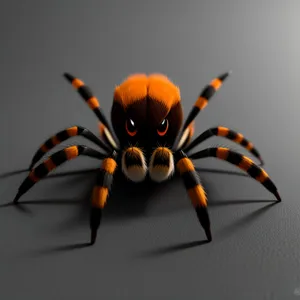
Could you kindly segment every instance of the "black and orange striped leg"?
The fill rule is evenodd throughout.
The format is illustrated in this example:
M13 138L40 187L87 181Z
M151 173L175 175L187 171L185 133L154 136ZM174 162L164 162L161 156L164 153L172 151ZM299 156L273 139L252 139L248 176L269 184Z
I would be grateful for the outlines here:
M111 145L115 151L118 147L117 144L117 139L111 127L100 106L99 102L97 98L93 93L90 87L85 84L82 80L68 73L64 73L64 76L72 85L75 88L86 103L95 114L99 120L105 127L107 131L107 132L113 141Z
M91 239L90 242L92 246L95 243L97 236L98 229L100 225L102 216L102 211L107 201L110 192L112 187L113 179L114 174L117 167L117 163L116 161L117 157L117 153L114 151L110 156L104 159L101 167L97 175L97 181L95 186L93 190L92 199L90 218Z
M77 136L81 136L97 145L108 153L109 153L113 150L105 144L89 130L86 128L79 126L73 126L60 131L59 132L52 136L43 143L36 152L33 157L30 166L30 171L36 163L49 151L59 144L73 137Z
M258 151L254 146L252 142L251 142L243 136L243 134L237 132L230 129L226 127L218 126L219 127L214 127L209 129L205 131L201 134L183 149L187 154L198 145L202 143L206 140L214 136L223 137L232 141L240 145L246 149L259 160L261 165L265 164L264 163L259 152Z
M197 116L200 111L204 110L210 100L222 86L224 82L228 77L231 73L231 71L229 71L219 76L214 79L203 89L190 112L187 117L182 129L177 137L173 147L173 150L177 150L177 147L180 140L185 131L188 127L194 120Z
M109 154L104 154L98 151L83 145L74 145L58 151L52 155L43 162L31 170L29 174L25 179L20 186L17 194L13 202L17 204L21 196L27 192L38 182L59 166L68 161L76 158L81 155L98 159L102 160L106 158Z
M208 242L212 241L212 236L211 231L210 220L208 211L207 206L207 199L206 194L202 185L201 185L199 177L192 162L183 151L178 151L174 154L176 162L176 167L180 174L183 179L184 184L192 203L194 207L199 221L205 232Z
M197 152L189 155L192 160L197 159L201 159L205 158L212 157L225 161L231 164L236 166L247 173L251 177L262 184L265 188L275 196L278 202L280 202L281 198L278 192L277 188L265 170L257 165L248 157L224 147L212 147Z

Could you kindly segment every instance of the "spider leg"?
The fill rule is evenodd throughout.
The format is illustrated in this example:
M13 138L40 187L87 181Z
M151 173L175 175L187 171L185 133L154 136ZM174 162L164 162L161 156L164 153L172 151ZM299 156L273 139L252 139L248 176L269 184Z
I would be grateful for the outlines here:
M22 183L19 188L18 192L13 201L16 204L22 195L24 195L30 189L38 182L47 175L53 170L64 163L77 157L81 155L90 157L102 160L108 156L107 154L104 154L98 151L83 145L72 145L74 146L67 147L55 153L48 158L43 162L31 170L29 174Z
M199 177L192 162L183 151L180 151L175 154L176 167L180 174L183 180L186 189L194 207L199 221L205 232L208 242L212 241L212 236L210 226L210 220L207 208L207 199L206 194L202 185L201 185Z
M92 195L92 199L90 217L91 241L90 239L91 246L95 243L97 236L97 232L101 222L103 209L107 201L113 182L113 178L115 171L117 167L117 163L116 161L117 155L115 151L109 156L104 159L101 167L98 172L97 177L96 184L94 187Z
M98 100L96 96L95 97L93 93L89 86L86 85L81 79L77 78L72 75L68 73L64 73L64 76L72 85L78 92L90 108L95 114L101 123L104 125L107 132L110 136L113 142L112 142L110 146L114 149L117 150L117 140L111 127L107 119L103 113Z
M31 162L30 169L30 171L33 167L46 153L59 144L75 136L81 136L94 143L107 152L111 152L112 150L90 131L86 128L79 126L73 126L60 131L45 141L39 148L34 155Z
M183 127L178 135L174 144L174 149L178 150L178 145L179 141L182 137L188 127L197 116L199 112L203 110L207 105L209 101L216 93L221 87L225 81L231 73L231 71L229 71L212 80L202 91L199 96L189 114L188 115Z
M267 173L264 169L258 166L248 157L240 154L227 148L221 147L211 147L189 155L192 160L196 159L200 159L210 157L214 157L232 164L238 167L242 170L246 172L251 177L262 184L265 188L275 196L278 202L280 202L281 198L277 190L277 188Z
M187 153L198 145L200 144L209 138L215 136L223 137L232 141L240 145L246 149L252 154L260 161L261 165L265 164L264 163L259 152L258 151L254 146L252 142L245 138L242 134L225 127L220 126L218 127L210 128L202 133L189 144L184 148L185 147L181 148Z

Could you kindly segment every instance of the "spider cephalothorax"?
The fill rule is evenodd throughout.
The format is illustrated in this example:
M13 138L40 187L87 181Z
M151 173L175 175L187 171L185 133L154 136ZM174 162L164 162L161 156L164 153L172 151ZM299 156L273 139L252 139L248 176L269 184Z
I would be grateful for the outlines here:
M194 120L200 111L204 109L212 97L222 85L229 73L224 74L214 79L204 88L184 122L179 88L165 76L161 74L135 74L130 76L115 88L111 113L112 128L101 110L99 102L90 89L83 81L65 72L65 77L79 93L100 120L100 138L96 136L86 128L77 125L62 130L45 141L36 152L30 166L30 172L21 185L14 201L16 205L20 197L24 194L36 183L54 169L67 161L82 155L102 160L102 165L98 172L97 181L93 191L90 216L91 244L95 242L103 210L112 187L113 179L119 161L122 170L128 179L134 182L142 182L148 174L153 181L159 182L169 179L176 169L182 177L183 181L201 224L206 234L208 242L212 240L206 194L195 170L192 160L211 157L226 161L247 172L249 176L258 181L276 197L277 201L282 201L276 187L264 169L256 164L248 157L224 147L213 147L189 154L192 149L212 136L221 136L239 144L248 150L263 164L260 155L251 142L242 135L226 127L221 126L209 128L193 140L194 128ZM83 145L73 145L56 152L39 164L38 163L46 153L60 143L74 136L80 135L91 141L106 152L105 153Z
M120 147L122 150L122 169L128 178L136 182L144 180L148 171L151 179L159 182L168 179L174 172L174 161L171 149L182 124L183 113L180 98L180 91L168 78L160 74L154 74L147 76L144 74L136 74L130 76L121 84L115 88L111 117L113 128L120 143Z

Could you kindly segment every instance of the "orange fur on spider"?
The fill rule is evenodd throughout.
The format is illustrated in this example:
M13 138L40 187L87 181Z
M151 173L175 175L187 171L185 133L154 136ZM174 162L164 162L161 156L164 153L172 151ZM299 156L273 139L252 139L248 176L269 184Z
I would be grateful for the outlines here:
M147 96L156 101L161 102L169 109L180 101L180 90L166 75L154 73L147 76L146 74L135 74L131 75L115 88L114 95L114 100L120 103L125 108L138 101L144 100Z

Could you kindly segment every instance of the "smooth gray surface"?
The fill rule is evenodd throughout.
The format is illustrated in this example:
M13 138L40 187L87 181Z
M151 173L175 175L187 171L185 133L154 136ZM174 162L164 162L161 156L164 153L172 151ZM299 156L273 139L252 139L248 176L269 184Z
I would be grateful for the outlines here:
M41 182L22 198L25 211L10 207L0 208L0 299L186 299L295 299L300 295L299 200L299 105L300 1L276 1L266 0L146 1L56 1L2 1L0 14L1 46L0 52L1 112L1 174L26 168L38 146L52 134L70 125L79 124L97 132L97 119L62 76L63 72L68 71L81 78L92 87L106 113L110 113L113 87L132 72L163 72L180 85L185 113L191 108L199 92L212 78L229 69L233 70L232 76L197 120L197 134L214 125L224 125L240 131L257 146L266 162L266 169L278 187L283 199L283 203L271 206L258 200L274 200L273 196L251 178L204 172L200 174L208 193L214 241L207 245L187 247L189 243L204 239L204 235L181 182L171 182L160 191L154 191L145 201L146 188L131 193L124 199L120 188L116 187L105 214L97 243L93 248L72 249L71 245L85 243L89 240L88 213L89 196L95 177L94 172L50 178ZM1 204L11 201L26 173L0 177ZM99 166L96 160L79 158L54 172L58 174ZM209 159L196 162L198 167L239 171L224 162ZM240 148L222 139L214 138L203 145L225 145ZM81 138L69 142L84 143Z

